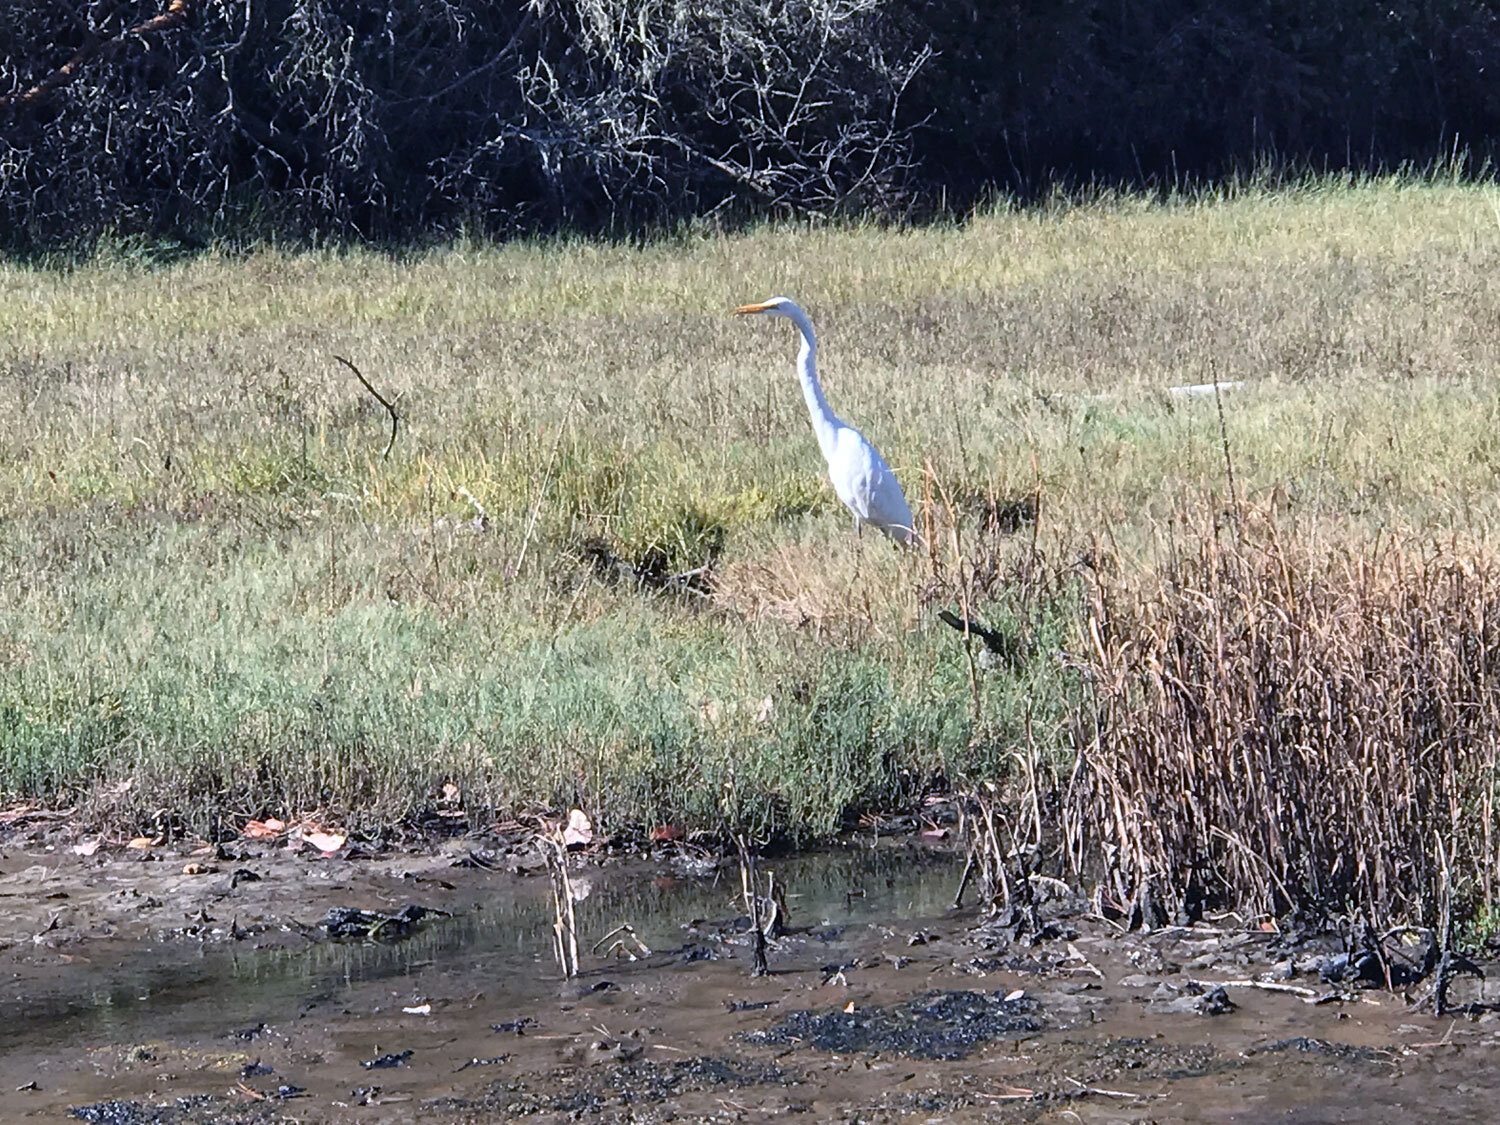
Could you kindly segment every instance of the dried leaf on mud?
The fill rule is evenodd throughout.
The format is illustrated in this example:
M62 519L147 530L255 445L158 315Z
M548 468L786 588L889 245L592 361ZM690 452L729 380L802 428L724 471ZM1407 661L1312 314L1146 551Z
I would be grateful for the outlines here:
M588 816L576 808L570 811L568 822L563 831L564 846L585 845L593 841L594 834L592 825Z
M304 829L300 833L300 839L316 848L326 855L336 852L346 844L347 836L343 834Z

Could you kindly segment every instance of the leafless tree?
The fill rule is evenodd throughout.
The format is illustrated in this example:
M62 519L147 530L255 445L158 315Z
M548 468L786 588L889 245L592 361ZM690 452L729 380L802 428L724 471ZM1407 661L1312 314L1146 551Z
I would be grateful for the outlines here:
M1161 183L1243 169L1267 155L1320 165L1381 167L1453 152L1456 134L1478 162L1500 151L1500 103L1490 77L1500 65L1500 14L1468 0L1394 0L1382 5L1250 0L1231 9L1202 0L1126 5L1107 0L481 0L90 0L0 0L0 247L88 245L104 231L193 238L263 234L406 239L472 225L488 231L635 227L701 214L903 215L944 195L959 207L994 186L1044 194L1058 178Z
M381 236L475 220L499 228L621 223L725 208L829 214L850 207L893 210L904 202L914 122L902 114L902 96L929 56L924 46L906 44L885 11L890 0L736 0L712 6L669 0L534 0L520 7L465 0L369 6L346 0L96 0L82 7L0 0L0 26L17 29L0 57L0 218L46 242L108 230L207 231L258 220L277 230Z

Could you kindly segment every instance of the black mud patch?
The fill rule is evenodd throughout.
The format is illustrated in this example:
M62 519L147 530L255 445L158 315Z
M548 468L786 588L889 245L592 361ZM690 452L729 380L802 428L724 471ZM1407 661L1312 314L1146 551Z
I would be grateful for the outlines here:
M408 904L398 911L390 913L375 912L346 907L331 907L320 923L330 938L338 940L395 940L410 936L421 922L428 917L452 917L449 912L415 904Z
M1035 1014L1039 1007L1029 996L1006 1000L1000 992L935 991L890 1007L870 1007L853 1011L794 1011L767 1030L747 1033L747 1041L767 1045L802 1045L835 1053L893 1053L915 1058L946 1060L964 1059L975 1049L997 1038L1032 1034L1042 1029Z
M1155 1039L1128 1036L1113 1039L1099 1046L1094 1053L1096 1079L1176 1080L1202 1077L1234 1070L1244 1065L1243 1059L1227 1059L1208 1044L1172 1044Z
M68 1117L95 1125L230 1125L266 1122L277 1119L275 1112L268 1106L247 1107L226 1105L217 1098L202 1096L177 1099L173 1104L147 1105L137 1101L111 1100L70 1108Z
M572 1069L554 1074L555 1083L549 1092L533 1091L523 1082L497 1083L485 1103L488 1108L502 1108L510 1116L546 1112L591 1116L619 1106L656 1106L687 1093L716 1089L793 1085L799 1079L780 1067L753 1060L705 1056L662 1063L649 1060L625 1061L607 1069Z
M181 1113L170 1107L147 1107L138 1102L110 1100L83 1106L72 1107L69 1113L70 1117L97 1125L156 1125L161 1122L181 1121Z
M741 1088L762 1085L788 1085L792 1079L780 1067L757 1062L705 1056L662 1064L647 1060L621 1064L606 1079L604 1084L618 1092L624 1101L659 1101L688 1091L719 1087Z
M1057 960L1028 955L1009 955L1011 956L975 957L962 966L968 971L979 974L1003 971L1031 975L1039 975L1051 972L1057 967Z
M1343 1061L1366 1062L1385 1062L1390 1060L1392 1052L1374 1048L1331 1042L1326 1040L1304 1036L1296 1036L1283 1039L1261 1046L1249 1048L1243 1052L1247 1057L1251 1056L1289 1052L1313 1054Z

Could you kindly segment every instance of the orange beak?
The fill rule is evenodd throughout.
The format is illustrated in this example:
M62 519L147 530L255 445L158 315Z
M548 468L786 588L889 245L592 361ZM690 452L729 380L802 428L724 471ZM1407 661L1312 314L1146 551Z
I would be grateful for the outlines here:
M763 303L749 304L737 307L735 311L736 315L744 315L761 313L772 307L768 301Z

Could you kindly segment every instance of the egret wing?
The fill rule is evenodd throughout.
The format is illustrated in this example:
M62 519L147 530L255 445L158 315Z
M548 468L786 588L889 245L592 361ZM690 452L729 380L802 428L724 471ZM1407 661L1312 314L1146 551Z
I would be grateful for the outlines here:
M912 525L911 513L897 478L876 449L861 434L849 427L844 427L838 434L834 455L829 461L830 477L840 498L859 520L869 523L904 541L908 538Z

